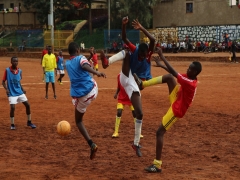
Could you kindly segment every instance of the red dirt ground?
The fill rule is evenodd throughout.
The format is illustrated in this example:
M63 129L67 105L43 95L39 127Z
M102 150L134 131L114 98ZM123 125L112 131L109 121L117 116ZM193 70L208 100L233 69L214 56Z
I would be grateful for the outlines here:
M144 137L141 141L143 157L137 157L131 146L134 136L134 125L131 113L127 107L123 114L120 129L120 137L116 139L111 138L114 129L117 101L113 98L117 84L116 79L121 67L121 62L117 62L104 71L100 66L99 70L106 73L107 79L95 77L99 87L99 93L97 98L89 107L84 117L84 122L93 140L97 143L99 148L96 159L89 161L89 147L75 125L74 120L74 110L69 93L69 78L65 76L63 85L56 84L57 100L54 99L51 87L49 93L49 99L45 101L45 86L41 80L42 70L38 59L19 58L19 66L23 71L22 85L27 91L26 95L30 102L33 122L38 126L33 130L26 127L25 107L21 104L16 105L15 116L16 131L10 130L9 109L8 101L3 88L0 88L0 115L0 130L1 134L0 149L0 180L7 180L79 180L98 179L102 180L131 179L139 179L143 180L162 179L176 180L183 179L222 179L240 179L240 133L239 129L240 125L240 89L239 85L240 69L240 64L233 64L225 62L207 62L204 57L197 59L202 62L203 70L199 77L198 91L193 103L185 117L176 122L174 126L166 133L164 141L162 174L151 174L144 172L144 168L152 163L155 156L155 132L169 106L168 91L166 84L162 84L147 88L142 91L142 97L144 117L142 133ZM68 120L72 127L71 133L65 137L59 136L56 132L57 123L62 120ZM169 61L177 71L184 73L193 59L189 57L187 61ZM10 57L0 59L0 70L3 74L4 69L10 65ZM153 76L165 74L164 70L154 66L153 61L152 72Z

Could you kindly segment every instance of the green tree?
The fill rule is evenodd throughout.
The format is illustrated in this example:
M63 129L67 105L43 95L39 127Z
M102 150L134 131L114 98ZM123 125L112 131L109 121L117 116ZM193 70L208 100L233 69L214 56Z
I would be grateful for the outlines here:
M127 16L129 16L129 19L131 23L133 19L138 19L141 24L146 28L151 28L152 26L152 7L158 3L162 2L160 1L162 0L133 0L129 1L117 0L112 0L111 3L111 28L115 28L119 29L121 27L121 23L122 17Z
M48 15L50 12L50 0L22 0L23 4L23 5L27 10L31 9L35 9L33 10L36 11L36 15L39 22L43 25L47 25L48 19ZM57 19L61 21L65 21L67 19L68 15L72 13L74 9L73 5L71 4L69 0L53 0L54 8L54 19Z

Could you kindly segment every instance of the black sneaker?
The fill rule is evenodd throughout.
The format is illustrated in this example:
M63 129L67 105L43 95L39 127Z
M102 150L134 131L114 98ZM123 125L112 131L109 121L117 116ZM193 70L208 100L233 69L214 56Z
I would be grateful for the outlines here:
M27 126L29 126L33 129L37 128L35 127L37 126L28 121L27 124Z
M140 148L142 148L139 144L138 146L133 144L132 143L132 148L135 150L138 157L141 157L142 155Z
M11 128L9 129L14 130L16 129L14 124L11 124Z
M140 90L143 90L144 89L142 85L142 80L137 76L138 75L134 73L133 76L136 82L139 87Z
M144 170L150 173L159 173L163 170L158 168L154 165L152 165L150 166L145 168Z
M94 143L92 143L90 151L90 158L91 160L95 158L96 154L96 153L98 149L97 145Z

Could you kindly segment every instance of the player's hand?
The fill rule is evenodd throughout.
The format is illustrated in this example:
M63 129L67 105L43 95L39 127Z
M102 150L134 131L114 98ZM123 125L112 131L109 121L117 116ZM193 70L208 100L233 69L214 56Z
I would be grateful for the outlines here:
M9 93L10 93L8 89L6 89L6 94L9 95Z
M93 50L94 52L94 47L90 47L89 52L92 57L94 53Z
M123 24L127 24L128 22L128 16L124 17L123 16L122 23Z
M159 56L163 55L162 50L161 48L157 47L156 50L156 54L157 52Z
M153 59L156 63L157 68L158 67L162 67L163 69L164 66L161 62L160 57L158 56L152 56Z
M139 30L143 28L142 26L137 19L135 20L133 20L132 25L134 28L135 29Z
M106 75L103 73L97 71L96 75L99 77L103 77L106 78Z
M117 99L117 94L115 94L114 97L114 99Z
M27 91L23 90L23 93L26 94L26 92Z

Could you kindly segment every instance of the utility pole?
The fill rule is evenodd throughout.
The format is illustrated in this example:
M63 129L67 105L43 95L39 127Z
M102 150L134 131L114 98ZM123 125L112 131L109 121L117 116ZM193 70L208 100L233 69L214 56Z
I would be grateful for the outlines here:
M53 0L50 0L50 14L51 28L51 39L52 53L54 53L54 25L53 10Z
M110 0L108 0L108 42L110 45Z

